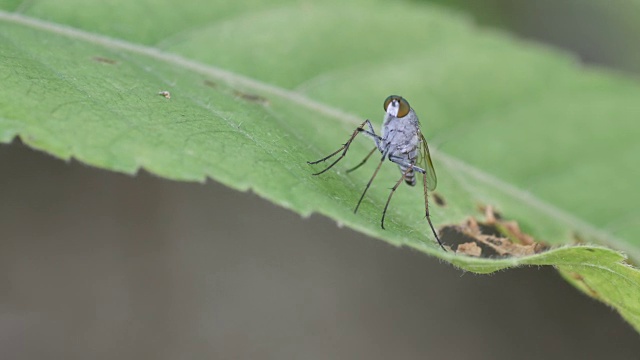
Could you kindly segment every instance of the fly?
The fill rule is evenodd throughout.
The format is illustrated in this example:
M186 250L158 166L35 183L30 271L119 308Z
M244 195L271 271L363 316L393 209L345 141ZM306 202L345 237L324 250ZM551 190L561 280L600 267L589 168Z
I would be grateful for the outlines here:
M415 172L422 174L426 217L430 227L440 247L446 251L431 221L428 203L428 191L432 191L436 188L437 180L427 143L420 129L420 125L417 115L406 100L400 96L391 95L384 101L383 106L386 113L384 118L381 135L377 135L368 119L363 122L353 133L347 142L335 152L319 160L307 163L312 165L326 161L340 153L339 157L323 170L312 175L319 175L330 169L345 156L351 144L357 135L362 133L369 137L375 142L375 146L359 164L346 171L351 172L364 165L377 149L382 155L381 159L372 176L368 182L360 198L354 211L356 213L366 193L386 158L399 166L402 175L391 190L384 208L381 221L381 226L384 230L384 222L387 209L394 193L403 181L414 187L416 183Z

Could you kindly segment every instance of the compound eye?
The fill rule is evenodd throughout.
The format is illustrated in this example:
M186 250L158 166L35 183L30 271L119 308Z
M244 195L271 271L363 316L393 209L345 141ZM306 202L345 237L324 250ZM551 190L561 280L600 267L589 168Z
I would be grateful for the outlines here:
M388 108L394 99L395 100L399 102L399 107L397 117L401 118L405 116L409 113L410 109L410 106L407 101L403 98L399 96L395 95L390 95L392 96L387 97L385 101L384 102L384 109L386 112Z
M397 117L400 118L404 117L408 114L410 110L410 106L408 102L403 98L400 98L400 106L399 108Z

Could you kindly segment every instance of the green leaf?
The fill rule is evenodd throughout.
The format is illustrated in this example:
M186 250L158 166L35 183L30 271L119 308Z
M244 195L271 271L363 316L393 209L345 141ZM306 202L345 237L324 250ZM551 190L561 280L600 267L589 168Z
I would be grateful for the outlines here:
M0 141L9 142L18 135L26 144L64 159L74 158L93 166L133 174L141 168L170 179L202 182L208 177L239 190L249 190L301 214L322 213L340 223L396 245L409 246L445 260L465 270L486 273L515 266L554 265L574 286L616 308L636 329L640 330L640 272L625 263L625 255L640 259L638 174L640 85L617 74L581 67L573 58L541 46L520 42L497 32L476 29L464 19L436 7L420 4L377 2L324 2L317 4L290 2L149 1L94 3L66 0L4 4L6 12L0 12ZM529 256L488 259L445 253L436 246L425 219L421 189L401 186L394 196L386 219L387 231L379 228L381 212L390 188L400 175L394 165L385 163L357 214L352 211L375 166L374 160L352 174L344 170L358 163L372 146L368 139L357 138L344 161L318 178L310 175L321 168L305 164L337 149L366 117L380 126L383 99L391 93L405 96L420 116L438 174L438 194L446 200L446 207L430 207L436 226L457 224L476 214L478 205L491 205L537 239L557 246L553 250ZM577 237L590 245L575 245ZM157 94L169 90L171 99Z

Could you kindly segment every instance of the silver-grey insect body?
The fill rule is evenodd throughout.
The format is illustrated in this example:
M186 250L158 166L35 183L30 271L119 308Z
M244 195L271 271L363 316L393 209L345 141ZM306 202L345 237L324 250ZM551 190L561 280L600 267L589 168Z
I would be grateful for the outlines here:
M410 164L416 165L419 151L420 141L418 134L420 130L418 118L412 108L404 118L397 118L397 111L391 112L393 104L387 108L381 132L382 144L383 148L381 152L388 150L389 155L401 161L398 165L402 173L406 173L404 181L413 187L416 183L415 175L413 169L409 169Z
M336 160L323 170L313 175L319 175L330 169L345 156L351 143L358 134L362 133L373 139L376 145L362 161L348 172L355 170L364 164L377 149L381 153L382 157L375 171L366 186L354 211L357 211L367 191L385 159L389 160L399 166L402 175L391 191L384 208L381 223L383 230L385 215L390 201L397 187L404 181L412 187L416 184L416 172L422 174L424 191L426 217L433 233L440 246L445 250L431 221L429 212L427 192L435 189L437 180L429 152L427 143L420 129L420 125L417 115L405 99L399 96L391 95L384 102L385 115L380 137L376 134L369 120L365 120L353 133L351 137L341 148L322 159L307 163L314 164L326 161L339 153L342 153Z

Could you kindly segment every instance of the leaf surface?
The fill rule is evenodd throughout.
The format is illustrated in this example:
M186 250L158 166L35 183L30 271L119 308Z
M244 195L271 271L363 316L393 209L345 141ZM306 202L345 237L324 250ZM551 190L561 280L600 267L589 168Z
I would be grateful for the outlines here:
M541 46L517 41L502 33L477 29L461 17L437 7L420 4L357 1L347 4L329 1L317 4L289 1L264 3L199 1L115 1L98 4L69 0L8 3L0 14L0 141L9 142L18 135L26 144L64 159L74 158L97 167L132 174L141 168L169 179L202 182L208 177L239 190L249 190L303 215L318 213L391 244L414 247L470 271L486 273L514 266L547 265L556 266L567 280L583 291L616 308L636 329L640 329L640 272L625 263L625 256L640 260L638 175L640 84L613 73L581 67L572 57ZM391 93L406 97L420 117L438 175L438 194L447 202L445 207L430 206L436 226L460 223L478 214L477 206L490 204L532 236L555 246L553 250L525 257L490 259L443 253L434 242L425 219L421 188L400 187L394 196L385 222L388 230L379 229L380 216L390 188L400 176L394 165L385 163L357 214L352 211L375 166L375 158L356 172L347 175L344 171L359 162L373 145L365 138L357 138L344 161L318 178L310 175L321 168L305 164L335 151L366 117L379 127L383 115L382 102ZM402 13L402 27L388 18ZM170 99L158 94L168 90Z

